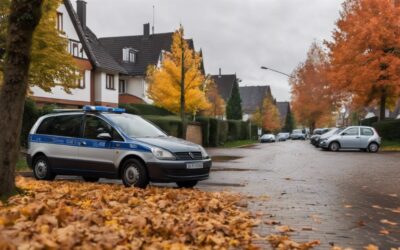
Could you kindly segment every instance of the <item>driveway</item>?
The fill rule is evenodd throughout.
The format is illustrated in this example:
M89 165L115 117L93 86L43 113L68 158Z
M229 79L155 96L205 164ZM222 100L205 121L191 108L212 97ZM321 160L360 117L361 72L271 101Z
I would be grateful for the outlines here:
M295 230L291 235L294 240L305 241L317 239L322 240L319 249L326 249L333 244L360 249L364 246L373 243L384 249L400 246L400 153L380 153L374 154L356 151L335 153L323 151L315 148L306 141L288 141L269 144L258 144L253 147L234 149L208 149L214 160L213 171L209 180L201 183L198 187L205 190L228 190L242 193L250 198L250 209L259 214L262 222L279 222L283 225L288 225ZM274 232L274 226L261 223L256 230L261 235L266 235Z

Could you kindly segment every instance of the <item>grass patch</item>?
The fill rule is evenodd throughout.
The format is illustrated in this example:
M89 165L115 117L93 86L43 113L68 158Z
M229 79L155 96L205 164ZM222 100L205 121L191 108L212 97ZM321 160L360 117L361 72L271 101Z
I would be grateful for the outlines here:
M385 151L400 151L400 140L383 140L382 143L382 150Z
M230 141L225 143L222 147L225 148L233 148L246 146L254 144L258 142L257 140L239 140L235 141Z
M16 171L28 171L30 170L27 164L25 157L21 156L18 160L16 166Z

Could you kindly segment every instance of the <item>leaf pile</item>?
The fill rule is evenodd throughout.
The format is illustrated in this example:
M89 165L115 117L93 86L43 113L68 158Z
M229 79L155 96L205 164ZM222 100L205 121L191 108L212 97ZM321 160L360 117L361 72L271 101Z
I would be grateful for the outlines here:
M150 187L146 189L126 188L121 185L99 184L65 181L43 182L17 177L17 185L26 190L26 195L10 197L7 204L0 204L0 249L68 249L202 249L253 248L251 241L253 237L251 229L254 225L254 221L249 213L240 208L241 201L239 196L228 193L211 193L194 190Z

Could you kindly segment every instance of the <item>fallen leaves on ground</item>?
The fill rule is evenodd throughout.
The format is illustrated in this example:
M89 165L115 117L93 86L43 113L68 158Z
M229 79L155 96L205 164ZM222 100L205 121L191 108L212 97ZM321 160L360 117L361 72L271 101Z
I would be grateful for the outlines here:
M0 249L13 249L17 246L22 249L69 249L73 248L84 249L138 249L142 248L151 249L224 249L233 248L254 249L251 242L253 235L250 229L254 226L252 216L237 205L241 201L239 196L228 193L211 193L188 189L177 189L150 187L146 189L126 188L121 185L87 183L68 181L41 182L33 180L17 177L17 185L26 190L26 195L10 197L8 204L0 205Z
M269 235L267 239L273 248L279 250L307 250L319 245L320 241L316 240L302 243L299 243L292 240L286 235Z
M279 226L275 226L275 230L281 233L294 232L295 230L290 227L286 225L283 225Z
M398 224L395 222L393 222L386 219L383 219L379 221L381 222L381 223L393 226L396 226Z

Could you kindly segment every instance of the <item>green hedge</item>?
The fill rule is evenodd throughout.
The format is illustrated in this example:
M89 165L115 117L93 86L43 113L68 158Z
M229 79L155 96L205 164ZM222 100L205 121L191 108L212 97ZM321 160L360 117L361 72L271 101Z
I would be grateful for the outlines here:
M241 139L241 123L243 122L236 120L229 120L227 121L228 125L228 132L227 139L228 141L232 141Z
M256 125L251 125L251 139L257 140L258 138L258 126Z
M378 122L378 117L375 116L375 117L368 118L361 121L361 125L364 126L372 126L372 124Z
M146 116L148 115L159 116L169 116L174 115L173 113L163 108L148 104L121 104L120 107L126 109L128 113L129 113Z
M400 138L400 119L395 119L397 120L386 120L374 123L372 125L378 132L380 136L384 139L389 140L399 140Z
M23 118L21 130L20 141L21 146L26 147L28 142L28 136L31 129L39 117L40 117L47 114L52 112L52 110L56 107L53 105L46 105L40 108L39 108L33 100L29 98L25 99Z
M222 145L226 142L228 135L228 122L223 120L221 120L214 118L209 118L210 129L209 138L209 146L214 146L214 147Z
M153 116L146 115L148 116L141 116L145 119L153 123L169 135L172 136L182 138L182 122L180 118L181 117L173 116Z
M246 140L251 139L250 136L250 127L249 122L241 122L241 129L240 136L240 140Z

